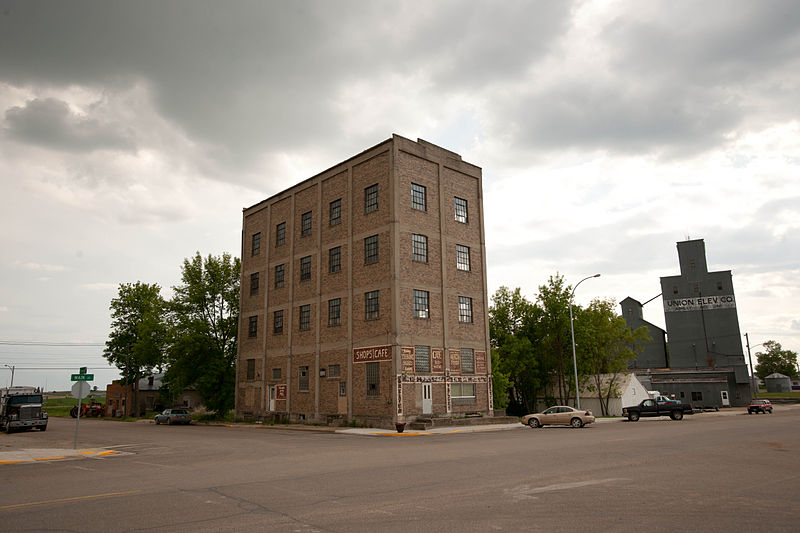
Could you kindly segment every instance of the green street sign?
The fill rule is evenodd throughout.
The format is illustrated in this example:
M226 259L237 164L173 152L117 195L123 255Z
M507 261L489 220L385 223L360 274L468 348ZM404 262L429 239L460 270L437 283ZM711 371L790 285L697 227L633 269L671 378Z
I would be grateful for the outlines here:
M90 381L94 380L94 375L92 374L72 374L71 377L71 381Z

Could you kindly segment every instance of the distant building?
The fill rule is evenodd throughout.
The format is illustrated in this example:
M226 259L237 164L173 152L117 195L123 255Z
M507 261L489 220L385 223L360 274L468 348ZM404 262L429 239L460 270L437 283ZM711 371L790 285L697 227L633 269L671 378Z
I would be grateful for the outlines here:
M724 407L732 405L747 405L751 398L751 386L743 351L731 271L708 272L704 241L701 239L677 242L681 275L661 277L662 299L665 315L668 369L641 370L645 367L637 362L639 376L649 387L702 407ZM635 299L626 299L632 312L632 317L636 317ZM659 353L661 346L647 347L646 353ZM638 322L632 320L629 327ZM648 354L643 360L650 360ZM623 304L623 317L626 308Z
M632 331L642 327L646 328L647 334L650 339L644 346L643 350L638 354L637 358L629 367L634 368L665 368L669 366L667 357L666 334L665 330L643 319L642 303L630 297L628 297L621 301L622 315L625 320L627 325Z
M284 418L327 423L359 422L385 426L397 421L491 412L492 402L483 204L481 168L463 161L459 155L422 140L415 142L397 135L243 211L242 270L236 392L236 416L260 419Z

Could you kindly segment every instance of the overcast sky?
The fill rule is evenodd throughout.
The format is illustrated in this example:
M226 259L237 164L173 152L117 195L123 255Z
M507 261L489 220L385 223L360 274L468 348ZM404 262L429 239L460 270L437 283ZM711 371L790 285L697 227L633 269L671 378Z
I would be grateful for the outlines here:
M575 301L584 306L594 297L646 301L660 294L659 277L678 274L677 241L704 238L710 270L732 270L741 330L755 345L771 339L800 352L800 5L796 1L532 2L378 2L0 1L0 364L18 366L14 382L65 390L78 366L90 366L100 389L117 376L100 355L109 330L109 305L120 283L142 281L170 288L178 283L182 260L194 254L240 253L241 210L396 134L437 143L483 169L489 293L501 286L520 287L531 300L550 275L562 273L570 285L595 272L603 275L580 285ZM660 298L645 306L645 319L663 327L664 319ZM0 387L9 384L11 372L3 366ZM19 342L89 346L20 346Z

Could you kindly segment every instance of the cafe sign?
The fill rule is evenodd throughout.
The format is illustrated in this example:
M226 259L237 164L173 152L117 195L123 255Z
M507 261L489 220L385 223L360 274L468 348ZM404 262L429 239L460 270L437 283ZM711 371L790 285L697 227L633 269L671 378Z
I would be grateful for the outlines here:
M387 345L385 346L379 346L359 348L353 348L353 363L362 363L382 361L392 361L392 345Z

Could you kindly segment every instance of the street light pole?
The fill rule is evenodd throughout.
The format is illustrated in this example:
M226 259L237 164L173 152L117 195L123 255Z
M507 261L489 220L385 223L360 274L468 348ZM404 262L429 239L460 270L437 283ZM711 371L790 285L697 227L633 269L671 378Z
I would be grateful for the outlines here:
M11 381L9 387L10 389L11 387L12 389L14 380L15 366L13 365L4 364L6 365L3 365L11 370Z
M580 406L579 385L577 367L576 350L573 319L572 306L573 297L577 288L582 282L592 278L596 278L600 276L600 273L586 277L578 282L573 289L569 301L569 308L571 332L572 347L574 370L576 393L576 408L580 410Z

